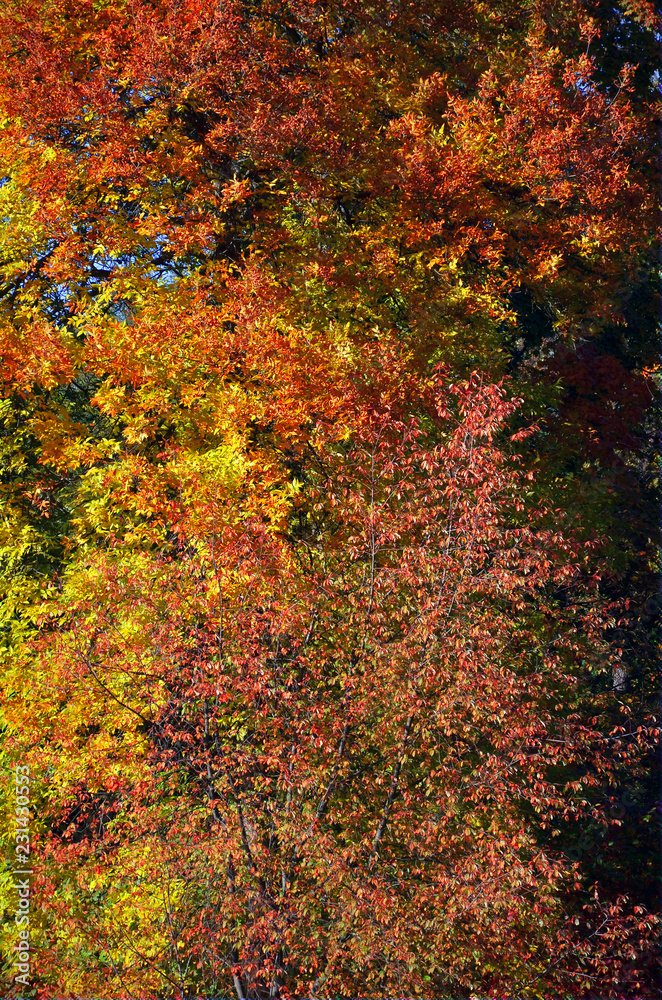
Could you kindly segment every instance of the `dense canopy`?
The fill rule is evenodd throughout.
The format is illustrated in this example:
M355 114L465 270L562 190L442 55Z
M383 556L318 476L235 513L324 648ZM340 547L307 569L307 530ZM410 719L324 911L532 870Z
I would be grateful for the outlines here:
M657 553L655 424L657 420L659 20L649 0L373 0L4 0L0 14L0 503L1 748L6 795L0 833L9 851L15 840L14 765L30 766L30 986L16 979L13 856L1 881L3 996L51 998L505 998L652 998L658 996L658 878L655 828Z

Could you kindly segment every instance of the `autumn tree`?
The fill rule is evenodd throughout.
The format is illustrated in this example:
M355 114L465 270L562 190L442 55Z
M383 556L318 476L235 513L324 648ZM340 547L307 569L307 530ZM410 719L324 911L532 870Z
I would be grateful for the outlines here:
M648 3L344 4L149 0L9 0L0 12L2 449L5 760L29 758L35 778L35 986L39 996L505 996L654 996L655 866L623 848L623 829L641 847L651 824L654 580L653 449L656 182L655 13ZM7 957L13 944L10 896L6 896Z

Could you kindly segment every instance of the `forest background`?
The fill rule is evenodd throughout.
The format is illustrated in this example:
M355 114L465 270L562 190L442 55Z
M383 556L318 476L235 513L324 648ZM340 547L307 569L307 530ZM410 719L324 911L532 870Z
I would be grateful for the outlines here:
M648 0L374 0L4 0L0 13L0 144L1 556L3 837L8 859L0 887L4 996L99 998L269 997L652 998L658 995L657 563L659 18ZM14 765L30 768L30 987L15 981Z

